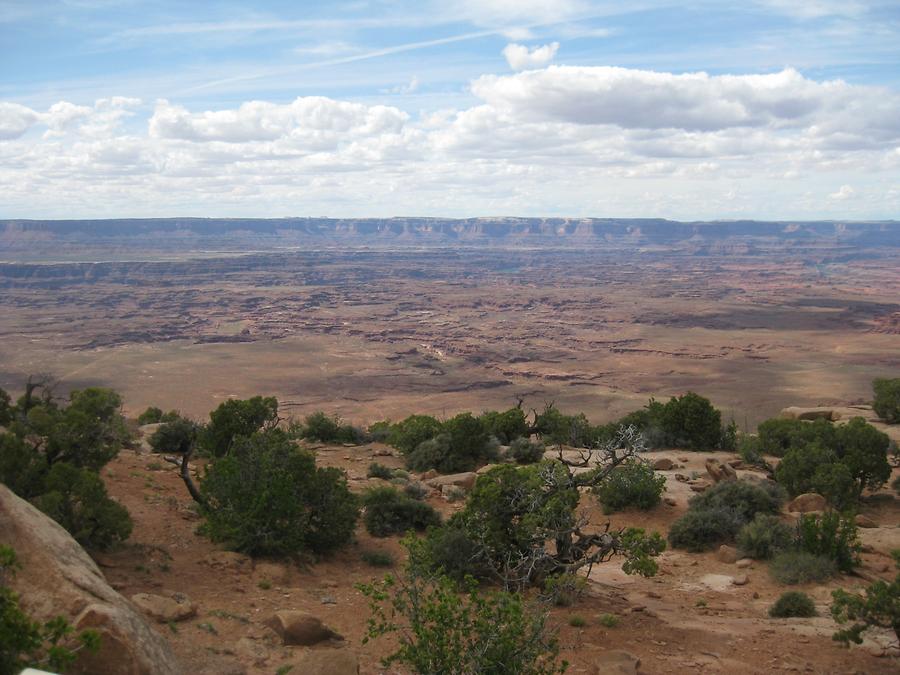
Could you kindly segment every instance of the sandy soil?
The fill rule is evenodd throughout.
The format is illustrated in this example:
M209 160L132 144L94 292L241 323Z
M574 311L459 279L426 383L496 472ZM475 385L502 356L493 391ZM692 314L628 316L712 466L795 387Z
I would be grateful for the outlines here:
M397 537L373 540L360 525L355 542L334 556L303 568L283 561L270 587L263 583L265 561L221 568L209 564L219 548L195 533L197 525L188 495L172 467L149 455L125 451L103 472L111 493L129 509L136 523L131 540L121 551L96 555L110 582L127 596L140 592L180 591L198 604L198 616L175 624L158 626L191 672L222 673L234 672L269 673L295 662L303 649L277 646L262 622L278 609L299 609L312 612L347 638L340 647L359 654L362 674L387 673L378 662L390 647L385 641L361 644L368 612L366 602L353 585L382 577L384 570L370 567L359 557L364 550L390 551L399 562L403 556ZM896 673L900 667L899 659L878 655L889 642L886 634L877 634L864 645L846 650L830 639L835 627L827 612L831 589L862 586L862 579L843 576L823 586L800 587L815 599L821 616L813 619L774 620L767 617L767 609L786 588L771 579L763 562L754 562L748 570L718 561L714 553L696 555L669 550L660 557L660 574L650 579L627 577L615 561L594 569L588 595L572 607L552 609L552 623L559 631L564 657L571 662L571 673L594 673L596 659L609 649L623 649L641 658L641 673L703 672L762 673L785 671L825 673ZM657 452L649 457L670 457L681 466L667 475L667 496L676 502L647 512L624 512L609 517L614 524L630 524L666 533L669 523L684 511L692 493L688 484L675 479L675 474L703 474L707 453ZM864 509L881 527L861 530L862 541L868 546L862 570L887 578L891 575L887 551L900 546L900 502L888 494L868 501ZM373 455L384 446L373 445L350 448L317 447L319 463L346 468L354 490L367 486L366 469L372 460L399 467L399 458ZM448 503L435 494L428 501L447 515L461 505ZM598 525L608 519L586 498L583 506ZM606 612L619 616L619 625L606 629L597 619ZM567 622L573 614L587 619L585 628L572 628ZM731 580L746 572L750 583L737 587ZM716 452L723 461L735 456Z

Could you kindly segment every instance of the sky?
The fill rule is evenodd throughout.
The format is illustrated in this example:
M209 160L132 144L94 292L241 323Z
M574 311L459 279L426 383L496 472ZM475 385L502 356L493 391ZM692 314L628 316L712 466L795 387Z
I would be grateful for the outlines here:
M662 217L677 219L900 219L900 2L896 0L591 1L587 0L259 0L255 2L108 0L0 0L0 218L493 216Z

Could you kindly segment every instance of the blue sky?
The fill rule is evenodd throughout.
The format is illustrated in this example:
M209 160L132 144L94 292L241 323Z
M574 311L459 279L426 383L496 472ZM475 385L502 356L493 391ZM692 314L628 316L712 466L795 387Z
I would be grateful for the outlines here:
M4 0L0 13L0 217L229 216L550 215L697 218L900 218L900 2L852 0L746 0L740 3L650 0L631 2L487 0L316 2L145 2L141 0Z

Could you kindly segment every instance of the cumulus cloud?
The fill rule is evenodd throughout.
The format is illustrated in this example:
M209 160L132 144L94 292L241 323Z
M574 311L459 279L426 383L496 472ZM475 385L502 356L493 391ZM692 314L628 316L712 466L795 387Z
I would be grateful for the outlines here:
M854 97L861 95L874 102L879 94L863 87L852 87L841 81L819 82L807 79L792 68L766 75L712 76L702 72L679 74L612 67L551 66L545 69L524 72L509 76L482 76L472 84L473 93L495 107L512 111L525 118L562 121L580 124L612 124L620 127L654 129L672 128L699 131L709 131L733 127L786 126L803 126L816 118L817 113L838 113L853 107ZM898 106L898 97L892 94L889 106L894 111Z
M23 136L39 119L39 115L33 110L25 106L13 103L4 102L0 102L0 140L14 139Z
M382 215L400 212L451 215L505 212L586 215L658 213L672 217L761 217L769 207L769 217L822 217L830 212L866 216L865 208L891 214L900 209L900 197L895 190L900 162L900 97L891 90L812 80L793 70L761 75L713 76L702 73L677 74L627 69L554 66L499 76L484 76L471 83L477 104L413 117L398 107L305 96L284 104L257 100L218 110L197 110L176 101L160 100L145 114L140 100L113 97L84 106L62 101L42 111L11 103L0 103L0 172L7 211L34 214L34 204L58 204L59 211L40 215L97 214L97 204L106 204L110 212L270 215L324 213ZM862 171L868 175L864 200L851 186ZM145 115L126 126L121 121L134 114Z
M558 41L553 43L530 49L526 46L514 43L510 43L504 48L502 52L510 67L515 70L522 70L532 68L540 68L550 63L557 53L559 46Z
M828 195L830 200L843 201L854 198L856 196L856 192L854 188L848 184L844 184L835 192Z
M299 97L290 104L282 105L261 101L253 101L242 104L238 109L191 113L186 108L171 104L165 100L159 100L149 123L150 136L193 141L219 141L231 143L254 141L271 141L287 137L312 141L349 139L353 137L398 132L409 116L397 108L382 105L368 106L321 97Z

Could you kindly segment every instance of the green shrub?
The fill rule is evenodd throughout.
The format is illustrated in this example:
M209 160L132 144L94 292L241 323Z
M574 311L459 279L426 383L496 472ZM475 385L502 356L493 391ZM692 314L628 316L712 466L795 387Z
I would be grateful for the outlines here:
M418 481L413 481L406 483L403 487L403 491L405 495L413 499L420 501L425 499L431 491L427 485Z
M541 599L556 606L565 607L573 606L586 592L588 584L587 580L584 576L572 574L562 574L546 578Z
M708 450L722 447L723 431L720 411L713 407L709 400L693 392L689 392L681 396L672 398L664 405L662 413L662 425L667 437L667 444L671 447L681 447L694 450Z
M619 617L614 614L608 613L604 613L599 616L598 620L601 625L607 628L615 628L619 623Z
M352 536L358 515L357 499L348 489L345 476L339 469L316 467L314 455L297 449L284 432L274 429L236 439L229 453L211 462L201 483L201 491L207 503L200 510L206 521L205 530L213 540L223 542L234 550L254 555L282 555L300 552L325 553L345 544Z
M378 478L386 480L390 480L394 475L393 470L386 466L377 462L374 462L369 465L367 473L367 477L372 478Z
M237 439L250 436L260 431L273 428L278 421L278 402L276 398L257 396L246 400L232 399L225 401L210 413L210 421L201 435L201 444L206 453L215 457L220 457L228 453Z
M383 551L369 550L362 552L361 557L364 562L373 567L390 567L394 565L394 558L390 553Z
M689 503L690 508L699 510L722 507L733 510L743 522L750 522L758 513L769 514L775 514L779 512L785 497L784 491L778 484L767 481L758 481L736 480L717 483L692 499Z
M810 422L794 419L774 418L765 421L758 426L758 435L761 452L779 457L783 457L790 449L802 447L811 443L816 443L825 448L834 448L836 444L836 435L834 426L827 420L819 419Z
M692 506L685 514L671 524L668 537L669 543L675 548L685 549L691 552L701 552L709 549L723 542L732 540L746 521L733 509L722 506L696 508Z
M442 423L433 417L425 415L412 415L392 426L387 441L390 445L398 449L404 454L409 454L424 442L429 440L441 433Z
M522 467L506 464L500 465L478 477L463 509L452 516L445 527L431 529L416 554L423 554L421 564L428 569L442 569L445 573L458 579L470 574L474 577L500 579L509 587L522 587L532 584L542 585L547 577L566 571L560 558L565 556L569 565L596 551L595 547L602 541L607 542L615 553L625 557L623 568L626 572L652 576L656 570L654 558L666 546L659 534L646 535L643 530L632 528L611 531L606 535L581 538L575 534L579 491L565 465L555 461L546 461L539 464Z
M790 548L793 543L793 530L776 516L765 514L757 514L753 521L743 526L738 533L736 540L737 546L743 556L758 559L769 559L782 550Z
M796 591L789 591L782 594L774 604L770 608L768 612L770 617L777 618L808 618L817 616L817 612L813 601L809 596L804 593Z
M838 570L850 573L859 563L859 553L861 546L858 540L857 527L852 517L845 517L833 510L820 515L803 514L798 521L796 538L798 548L809 553L826 557L834 562Z
M889 379L883 378L878 378L873 381L874 398L873 403L873 408L875 412L882 420L893 424L900 423L900 378Z
M519 464L531 464L542 460L545 453L545 446L539 442L534 442L527 438L523 437L519 437L511 442L507 455Z
M519 408L513 408L503 412L490 411L480 414L479 420L487 433L496 438L502 445L509 445L515 440L529 435L529 426L524 412Z
M440 515L428 504L411 498L394 488L385 486L372 488L366 491L362 499L365 509L363 520L368 532L374 536L381 537L402 533L411 529L420 531L441 524Z
M449 420L442 425L440 433L422 442L407 455L407 466L412 470L423 472L433 468L446 474L468 471L474 469L478 464L497 459L497 447L480 422L469 413L463 413Z
M16 494L24 499L32 499L43 491L46 474L49 469L45 457L24 439L11 433L0 433L0 481Z
M390 576L380 583L357 587L370 599L371 616L363 643L386 635L397 634L397 648L381 662L386 667L396 664L407 665L412 672L460 675L471 673L513 673L525 675L547 675L564 672L566 664L557 663L558 642L546 627L547 614L529 606L521 594L501 591L479 593L476 582L469 580L466 594L458 594L457 584L446 577L424 578L408 572L407 577L399 582Z
M603 482L593 490L603 506L604 513L610 513L629 507L634 507L645 510L651 509L659 504L666 480L665 476L658 476L650 466L640 460L630 460L623 463L614 469Z
M900 640L900 572L891 583L879 579L864 589L864 595L852 594L840 589L833 591L832 596L834 601L831 607L831 615L840 625L853 620L854 625L834 633L833 639L847 644L851 641L858 644L862 642L861 634L871 626L875 626L892 629L896 637ZM900 571L900 550L893 550L891 553L897 567Z
M364 440L362 433L351 425L344 424L338 416L329 416L320 410L305 417L300 430L300 437L310 440L325 443L345 443L358 444Z
M386 443L390 437L392 424L387 420L383 420L372 424L367 428L366 432L371 440L372 442Z
M758 437L744 434L741 434L737 441L737 450L741 459L745 464L757 466L762 466L766 464L761 451L761 443Z
M826 556L817 555L804 551L788 550L775 555L770 564L770 573L777 582L789 585L805 584L812 582L821 583L833 576L836 572L835 562Z
M190 452L196 443L200 432L199 426L194 422L188 419L179 417L178 419L164 423L149 437L148 443L153 451L159 453L184 455Z
M540 436L546 443L554 445L568 445L576 447L592 447L596 445L597 439L594 429L583 414L573 416L565 415L549 403L542 412L536 415L533 426L534 432Z
M150 406L138 416L137 421L139 425L144 425L158 423L160 422L164 412L158 407Z
M126 508L109 497L102 479L94 472L67 464L55 464L47 475L44 485L44 492L33 500L36 506L66 529L74 539L87 548L103 550L128 538L134 525Z
M841 463L845 465L856 484L857 497L861 496L864 489L877 490L890 479L891 467L887 457L892 443L887 435L866 422L862 417L856 417L836 429L837 441L836 450Z
M587 620L583 617L579 615L571 615L568 620L569 626L576 628L581 628L587 626Z

